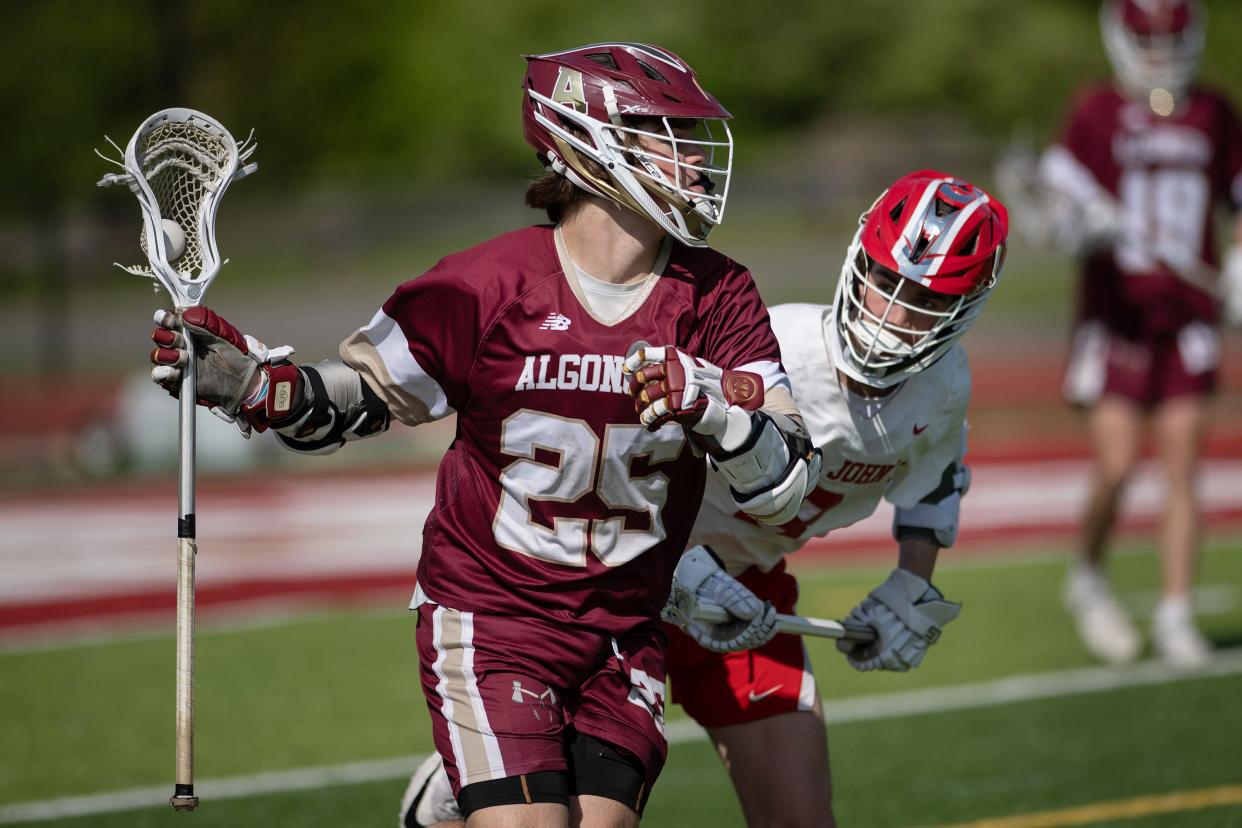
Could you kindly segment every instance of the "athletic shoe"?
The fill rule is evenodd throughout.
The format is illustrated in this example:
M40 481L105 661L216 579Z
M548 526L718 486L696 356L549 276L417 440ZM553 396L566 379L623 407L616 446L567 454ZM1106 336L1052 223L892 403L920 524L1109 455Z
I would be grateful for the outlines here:
M462 821L463 817L452 792L451 786L443 765L443 761L438 753L433 752L415 771L403 796L399 816L399 828L421 828L441 822Z
M1080 637L1087 650L1098 659L1109 664L1120 664L1136 660L1140 649L1140 638L1131 620L1115 596L1107 578L1094 566L1079 564L1072 567L1065 582L1063 596L1066 608L1074 619Z
M1212 645L1201 633L1195 624L1189 601L1185 598L1162 601L1155 613L1152 629L1153 643L1157 655L1170 665L1177 668L1190 669L1205 666L1211 659Z

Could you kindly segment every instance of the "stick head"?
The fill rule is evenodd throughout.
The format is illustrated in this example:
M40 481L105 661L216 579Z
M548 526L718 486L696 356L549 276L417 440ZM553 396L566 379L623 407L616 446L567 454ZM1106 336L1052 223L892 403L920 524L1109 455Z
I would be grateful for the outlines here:
M245 163L256 147L249 137L240 146L219 122L199 111L176 107L153 114L137 129L124 151L123 161L112 161L122 168L124 173L104 175L99 186L123 183L137 196L144 220L139 243L150 265L124 268L130 272L156 279L169 292L179 309L200 304L207 288L223 264L218 252L214 230L216 211L229 183L254 171L257 165Z

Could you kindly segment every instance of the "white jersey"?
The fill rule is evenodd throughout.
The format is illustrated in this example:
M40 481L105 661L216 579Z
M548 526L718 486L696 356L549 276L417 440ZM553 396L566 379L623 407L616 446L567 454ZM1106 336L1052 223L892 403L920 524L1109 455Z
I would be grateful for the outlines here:
M970 390L970 373L964 349L957 343L933 366L912 376L885 398L865 398L846 389L832 362L826 337L833 324L832 305L788 304L771 308L770 315L797 404L813 442L824 454L820 481L793 521L781 526L756 525L737 509L721 475L710 475L690 543L710 545L732 575L754 565L767 572L787 554L800 548L809 540L872 515L882 497L900 508L911 508L937 488L949 463L961 463L965 450L966 413Z

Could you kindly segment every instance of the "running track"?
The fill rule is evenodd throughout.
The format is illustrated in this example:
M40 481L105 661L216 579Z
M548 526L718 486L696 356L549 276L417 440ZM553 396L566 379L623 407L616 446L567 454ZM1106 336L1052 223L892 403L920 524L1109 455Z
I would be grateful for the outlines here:
M200 482L198 493L199 552L197 570L197 606L202 617L225 617L274 605L390 601L399 606L412 589L422 524L432 502L432 474L385 474ZM19 493L0 498L0 641L55 637L129 624L148 625L172 619L175 580L176 485L122 484L68 493ZM1087 465L1079 458L1043 460L1029 457L972 461L975 482L963 505L961 540L949 555L997 554L1070 539L1087 486ZM811 544L794 559L805 563L890 559L890 511L884 506L875 516ZM1206 524L1215 530L1242 527L1242 457L1219 457L1205 461L1202 478ZM1135 478L1123 513L1126 532L1150 531L1158 515L1162 489L1149 464Z

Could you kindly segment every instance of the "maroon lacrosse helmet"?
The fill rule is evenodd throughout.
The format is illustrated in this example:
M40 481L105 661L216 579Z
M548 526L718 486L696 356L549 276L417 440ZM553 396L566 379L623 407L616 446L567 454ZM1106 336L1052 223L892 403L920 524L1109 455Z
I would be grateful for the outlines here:
M1008 223L1007 209L980 188L954 176L931 170L918 170L895 181L863 216L843 265L835 301L835 324L829 338L836 366L854 379L879 388L890 387L935 363L973 323L998 279L1004 262ZM902 286L907 279L924 289L954 299L933 308L907 298L918 292ZM873 265L879 265L900 277L895 288L886 288L887 281L874 278ZM879 311L866 300L870 293L882 298ZM902 325L895 319L922 319L920 326Z
M1101 26L1105 48L1120 83L1128 93L1146 101L1154 90L1163 89L1177 99L1181 98L1194 80L1204 48L1204 13L1195 0L1105 0L1101 8Z
M705 246L707 234L723 217L732 157L732 138L725 121L732 115L699 85L694 71L676 55L658 47L632 43L601 43L559 52L528 56L523 107L524 136L544 163L586 191L611 200L650 218L683 243ZM594 160L605 174L585 163Z

